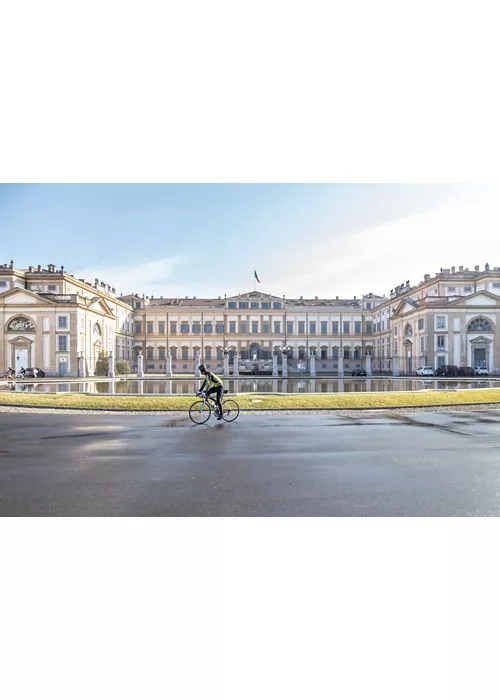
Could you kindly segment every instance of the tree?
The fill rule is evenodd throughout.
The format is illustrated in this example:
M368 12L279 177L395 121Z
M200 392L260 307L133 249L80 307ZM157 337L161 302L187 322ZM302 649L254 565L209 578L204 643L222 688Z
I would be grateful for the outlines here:
M101 351L97 360L94 373L95 376L108 376L109 364L109 360L108 353L104 351Z
M120 359L115 361L115 373L121 375L127 375L131 373L130 365L129 364L127 360L123 359Z

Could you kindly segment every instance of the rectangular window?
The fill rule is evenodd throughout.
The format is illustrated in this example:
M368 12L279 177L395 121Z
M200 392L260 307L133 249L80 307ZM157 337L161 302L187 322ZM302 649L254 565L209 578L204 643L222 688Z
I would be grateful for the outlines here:
M440 350L444 350L445 348L445 336L443 335L438 335L437 338L437 349Z
M385 329L385 321L382 321L382 331L386 330Z
M425 339L422 335L422 337L420 337L420 352L423 353L425 348Z
M321 322L321 333L322 335L326 335L327 333L327 322Z
M253 309L258 309L260 308L260 304L257 302L251 302L250 308L251 307Z
M237 307L237 303L235 302L228 302L228 308L232 309L236 309Z
M213 332L213 327L212 323L205 323L204 326L204 333L208 333L209 334Z
M181 359L183 360L187 360L188 358L188 354L189 350L187 347L183 347L182 350L182 355Z
M164 335L165 333L165 322L159 322L159 334Z
M153 322L147 322L147 333L149 334L153 334Z
M153 350L152 348L148 348L147 351L146 359L151 360L153 359Z
M298 355L298 359L300 360L304 360L305 358L305 353L304 349L300 348L299 347Z
M216 334L223 334L224 332L224 323L218 322L220 323L216 323Z
M397 342L395 342L394 345L394 352L396 356L397 354Z
M57 286L55 285L48 285L47 290L48 288L48 292L57 292Z
M160 348L159 351L159 360L164 360L166 359L165 354L166 353L165 348Z
M230 321L229 324L229 333L236 333L236 322L234 321Z
M471 286L467 286L463 288L463 292L467 294L472 292L472 288ZM495 286L494 284L493 286Z
M177 349L178 348L174 347L170 349L172 360L177 360Z
M269 309L271 308L271 304L268 302L262 302L261 307L263 309Z
M252 324L252 333L258 333L258 323L257 321L253 321Z
M136 301L134 304L134 308L136 309L140 309L141 305L141 303Z
M456 291L456 287L452 286L454 287L448 287L448 293L455 293Z
M281 332L281 322L278 321L277 323L275 320L274 325L274 333L276 334L280 334Z
M333 322L332 323L332 334L337 335L338 335L339 331L339 322L335 321Z
M247 333L248 331L248 326L247 322L241 322L240 325L240 333Z
M361 333L361 322L355 322L355 333L356 335L360 335Z
M216 354L217 360L222 360L223 358L223 352L222 348L218 347L216 351Z
M310 325L310 331L309 331L311 335L317 334L316 333L316 322L312 322L311 320Z
M135 333L137 334L141 334L142 330L142 323L140 322L135 322Z
M0 281L0 287L7 287L7 281Z
M368 334L372 334L373 332L373 326L372 322L366 322L366 333Z
M281 309L282 307L282 306L281 302L273 302L273 309Z
M86 319L82 318L80 320L80 326L83 331L85 327L85 320Z
M333 348L332 351L332 358L334 361L338 361L339 355L339 349L337 348Z
M439 329L444 329L445 327L445 317L443 316L437 316L436 319L436 327Z
M350 349L346 348L344 350L344 359L349 359L349 350Z
M344 322L343 325L343 333L346 334L350 334L350 322Z
M418 330L423 330L424 328L424 319L420 318L419 320L418 318Z
M500 283L493 283L492 286L494 288L498 288L500 287ZM471 290L471 288L469 288L467 289Z
M195 334L199 335L201 332L201 323L197 322L194 322L192 325L192 333Z
M438 356L437 361L438 367L440 367L446 364L446 357L444 356Z
M68 325L68 321L67 316L59 316L58 319L58 328L61 329L67 329Z
M354 351L354 359L356 360L360 359L360 352L358 348L357 347Z
M304 334L305 332L305 322L301 321L299 321L298 324L298 333L300 334Z
M188 334L189 332L189 323L183 322L180 327L181 333L182 334Z
M211 354L212 356L212 348L210 347L206 347L205 350L205 358L206 360L210 360L212 359Z
M321 348L321 360L326 360L327 358L327 348Z
M248 302L239 302L239 308L242 309L248 309Z
M371 302L367 302L366 307L367 309L371 309L372 308L372 304Z
M170 334L172 335L176 335L177 333L177 323L175 322L171 322L170 325Z
M263 322L263 333L265 334L269 334L269 330L270 326L269 322Z
M59 335L58 338L58 350L61 352L67 352L67 336L63 335Z
M293 335L293 322L287 322L286 325L287 331L287 335Z

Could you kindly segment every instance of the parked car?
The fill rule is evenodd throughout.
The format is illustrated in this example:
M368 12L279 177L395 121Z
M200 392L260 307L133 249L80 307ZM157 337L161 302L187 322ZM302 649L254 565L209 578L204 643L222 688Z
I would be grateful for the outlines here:
M45 373L43 369L36 367L32 368L27 368L25 372L25 376L29 378L40 378L45 377Z
M434 371L432 367L430 366L421 366L423 367L419 367L416 371L417 376L434 376Z
M475 374L474 368L467 366L462 366L458 368L458 376L474 376Z
M367 376L366 370L362 368L357 368L359 369L354 369L352 372L352 376Z
M435 375L438 376L455 377L459 376L458 373L458 367L454 365L442 365L436 369Z
M476 367L475 370L475 374L478 375L484 375L488 376L488 369L485 367Z

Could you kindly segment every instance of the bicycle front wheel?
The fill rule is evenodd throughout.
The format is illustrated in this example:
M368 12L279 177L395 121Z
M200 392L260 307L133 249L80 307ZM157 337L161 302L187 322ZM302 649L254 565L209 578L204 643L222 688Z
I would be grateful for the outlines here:
M239 406L236 401L229 399L222 403L222 418L227 422L231 422L235 420L238 416L240 411Z
M202 424L206 423L209 419L211 414L211 410L210 405L206 402L201 401L197 401L192 404L189 410L189 415L192 421L197 424Z

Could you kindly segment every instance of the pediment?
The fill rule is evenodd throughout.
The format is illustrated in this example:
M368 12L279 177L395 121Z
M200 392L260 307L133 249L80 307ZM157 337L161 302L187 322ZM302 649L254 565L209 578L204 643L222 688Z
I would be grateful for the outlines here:
M492 342L492 339L484 336L478 336L469 340L473 344L477 343L480 344L488 344Z
M42 305L46 307L47 303L53 304L53 302L43 299L37 294L29 290L14 288L9 290L0 296L0 300L2 300L5 305L21 306L30 305L30 306L37 305Z
M411 303L405 299L402 299L396 308L395 312L393 316L397 316L416 311L418 307L416 303L414 302Z
M99 313L115 318L114 314L108 305L105 300L97 296L92 299L89 304L89 309L93 310Z
M450 304L451 307L456 305L472 307L479 306L500 306L500 301L499 297L487 291L479 291L467 297L458 299Z

